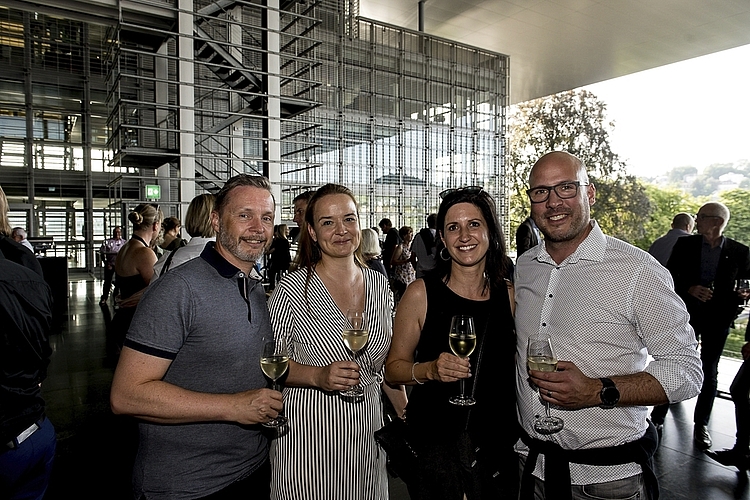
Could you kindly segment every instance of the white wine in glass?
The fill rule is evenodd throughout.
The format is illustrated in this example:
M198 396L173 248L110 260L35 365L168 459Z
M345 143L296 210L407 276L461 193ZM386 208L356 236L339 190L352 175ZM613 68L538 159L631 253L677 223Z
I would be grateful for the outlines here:
M457 315L452 318L449 336L449 345L454 355L460 358L468 358L473 352L476 346L476 335L474 325L473 317L465 315ZM476 403L474 398L465 394L465 379L460 379L460 395L450 397L449 402L456 405L465 406L470 406Z
M351 309L347 311L346 317L349 324L349 328L345 328L342 333L342 337L345 344L352 354L352 359L355 363L357 355L366 345L369 339L369 331L366 326L365 315L364 311ZM364 393L363 388L358 384L348 389L340 391L340 394L347 397L361 397Z
M554 353L550 337L546 335L533 336L528 339L527 356L527 364L529 369L544 372L553 372L557 370L557 365L558 361ZM550 406L548 401L544 401L545 405L545 416L541 416L537 417L534 423L534 430L540 434L547 435L561 431L564 427L564 423L562 419L558 417L554 417L550 415Z
M264 339L263 341L260 362L261 368L264 373L272 382L272 389L279 390L277 381L286 373L289 363L289 358L286 340L283 336L275 339ZM278 427L287 423L287 418L280 413L276 418L261 425L268 427Z

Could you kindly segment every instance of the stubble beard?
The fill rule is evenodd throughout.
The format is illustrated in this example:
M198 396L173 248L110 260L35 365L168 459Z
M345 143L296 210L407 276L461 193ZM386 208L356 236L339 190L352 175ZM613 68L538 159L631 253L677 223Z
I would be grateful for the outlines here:
M254 263L258 262L263 256L268 246L268 239L264 236L259 236L256 238L249 238L243 237L236 239L232 239L228 231L225 231L223 225L220 225L220 231L217 236L222 247L225 249L235 257L243 262ZM246 241L263 242L264 244L263 248L254 252L241 249L240 244L242 240Z
M547 217L556 213L566 213L560 212L544 213L543 224L536 224L544 235L545 240L554 243L560 243L570 241L575 239L584 231L590 220L590 208L583 206L580 211L572 210L568 214L571 218L569 229L563 233L556 232L552 233L547 223Z

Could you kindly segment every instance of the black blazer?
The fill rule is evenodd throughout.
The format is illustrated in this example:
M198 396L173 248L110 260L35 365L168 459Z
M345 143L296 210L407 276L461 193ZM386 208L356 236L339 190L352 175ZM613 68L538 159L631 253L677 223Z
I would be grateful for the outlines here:
M674 279L675 290L684 301L690 314L690 322L697 331L711 329L716 330L728 328L736 317L741 301L734 289L736 279L750 277L750 248L736 241L725 237L715 278L713 298L705 303L688 294L688 290L692 285L701 285L701 251L703 240L703 235L693 235L680 238L676 242L667 266Z
M526 218L518 227L516 231L516 242L517 254L519 256L529 249L539 244L539 240L534 232L530 218Z

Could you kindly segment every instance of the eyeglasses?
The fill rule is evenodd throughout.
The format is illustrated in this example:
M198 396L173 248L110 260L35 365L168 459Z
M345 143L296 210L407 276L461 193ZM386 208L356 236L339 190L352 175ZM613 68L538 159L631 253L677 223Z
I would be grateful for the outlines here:
M443 191L439 193L439 197L442 199L451 194L458 192L465 192L468 194L477 194L483 191L483 186L465 186L467 187L454 188L450 188Z
M553 190L560 199L569 199L575 197L578 193L579 186L587 186L589 184L578 181L567 181L553 186L538 186L527 190L526 192L532 203L541 203L547 201L550 195Z
M695 219L699 220L703 220L709 218L721 218L720 216L712 215L701 214L697 214L695 217Z

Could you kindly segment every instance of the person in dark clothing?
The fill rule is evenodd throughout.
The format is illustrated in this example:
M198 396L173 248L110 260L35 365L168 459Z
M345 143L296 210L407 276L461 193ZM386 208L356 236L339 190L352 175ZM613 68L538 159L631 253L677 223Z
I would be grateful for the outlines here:
M41 383L45 378L51 352L48 339L52 324L52 300L50 288L39 274L7 259L0 252L0 322L3 326L0 335L0 443L0 496L4 499L42 499L49 483L56 445L55 427L45 417L45 403L41 396Z
M268 252L270 257L269 276L269 281L270 289L275 288L275 285L289 269L291 261L290 246L288 235L289 230L287 224L278 225Z
M735 290L735 279L750 277L750 247L722 235L730 218L729 208L719 202L708 202L700 208L696 217L697 235L687 236L677 239L667 265L674 281L674 289L683 300L690 315L690 323L701 342L701 357L704 379L694 410L694 441L698 447L705 450L713 445L707 428L716 394L719 361L732 323L736 317L742 299Z
M401 239L397 231L394 227L390 219L384 218L378 223L385 236L385 242L383 246L383 262L389 277L393 277L393 270L391 264L391 259L397 245L401 244Z
M539 244L541 239L539 230L535 223L531 217L527 217L518 227L516 231L516 242L517 254L519 256L531 248Z
M13 231L7 216L9 209L9 205L4 192L0 186L0 250L6 259L30 269L43 277L43 271L40 264L33 253L27 248L13 239L12 234Z

